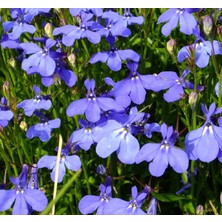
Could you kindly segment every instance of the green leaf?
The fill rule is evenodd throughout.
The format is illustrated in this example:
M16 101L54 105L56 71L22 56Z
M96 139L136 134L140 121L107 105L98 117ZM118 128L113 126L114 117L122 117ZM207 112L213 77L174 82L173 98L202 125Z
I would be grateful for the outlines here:
M151 192L152 196L156 198L158 200L164 202L171 202L180 200L185 199L190 199L188 198L183 196L167 193L159 193Z

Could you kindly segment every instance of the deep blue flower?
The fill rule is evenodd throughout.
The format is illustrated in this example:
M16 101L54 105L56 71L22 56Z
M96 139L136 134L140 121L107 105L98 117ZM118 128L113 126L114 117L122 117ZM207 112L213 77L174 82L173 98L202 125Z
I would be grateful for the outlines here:
M115 38L112 36L108 36L110 37L106 38L108 42L110 45L110 50L96 53L91 57L90 62L92 64L96 63L97 62L107 63L107 64L112 71L118 71L121 69L123 60L131 60L135 62L138 62L140 58L140 56L134 51L130 49L122 50L117 49L114 44L115 42Z
M3 49L7 48L14 49L20 48L20 43L19 39L13 40L15 39L10 39L7 34L3 34L2 37L1 42L0 40L0 44Z
M46 77L50 76L55 72L56 66L55 58L54 57L56 53L50 50L51 47L55 46L57 42L56 41L48 38L43 49L38 46L37 44L33 43L21 43L20 45L23 50L24 50L25 54L33 54L27 58L23 60L22 65L22 69L30 73L30 69L37 67L39 72L42 76Z
M11 17L16 20L14 21L7 21L3 23L3 28L5 32L9 32L12 28L12 32L8 33L9 40L10 39L11 39L15 40L19 38L21 34L27 32L33 34L36 30L36 28L32 25L29 24L31 21L33 17L29 15L29 9L24 9L18 8L16 9L12 9L11 13Z
M51 136L51 133L52 129L61 127L60 126L61 120L58 118L51 120L46 119L48 118L43 117L41 118L40 119L40 123L37 124L30 127L29 128L26 133L26 137L30 139L32 139L34 137L39 137L39 139L43 142L45 142L49 140Z
M87 151L88 150L90 149L91 145L95 143L94 138L94 130L95 124L93 123L91 123L82 119L79 120L79 124L81 127L81 129L78 129L73 132L70 137L70 142L74 143L81 147L82 149Z
M167 36L171 33L172 29L176 28L178 24L179 21L180 25L180 31L188 35L194 34L193 33L193 29L195 29L197 22L194 16L191 13L194 11L191 9L180 9L172 8L174 9L169 9L161 15L158 19L157 25L158 24L164 22L168 22L162 27L162 31L161 29L163 35Z
M138 65L138 63L136 62L129 61L127 64L127 66L130 71L130 72L127 78L120 81L115 84L112 90L112 94L116 97L120 96L124 96L128 95L135 104L141 104L145 101L146 91L145 89L149 89L150 87L149 82L150 84L150 78L149 80L150 75L142 75L137 71Z
M174 145L179 134L173 131L173 127L168 127L164 122L161 126L161 132L163 139L161 143L148 143L143 146L136 157L136 163L141 163L139 162L145 161L149 162L152 161L149 165L149 170L151 174L152 175L158 177L162 176L168 166L168 164L178 173L182 173L187 170L189 161L188 160L187 154L182 150L174 146Z
M84 84L88 91L86 97L86 98L81 99L71 102L68 107L66 111L66 114L70 117L79 114L83 114L85 113L87 119L91 122L95 122L99 121L102 112L105 111L105 112L109 110L116 109L118 110L119 108L114 99L106 97L96 97L94 90L95 88L95 81L94 79L88 80L90 79L86 79L84 83Z
M112 154L113 152L117 151L117 155L120 161L127 164L131 164L135 162L135 158L139 150L140 145L137 139L132 135L134 132L134 127L131 125L138 120L140 120L144 113L138 113L137 108L133 107L131 109L127 119L123 122L118 122L114 119L110 119L106 122L98 125L95 129L96 134L94 138L97 143L96 152L100 157L105 158Z
M105 77L107 78L104 78L105 83L108 85L112 86L112 89L108 92L106 92L106 95L109 97L114 97L115 100L117 104L121 106L123 109L128 107L131 103L131 99L129 95L127 94L119 94L117 93L113 90L116 84L110 77Z
M72 171L78 171L81 167L81 162L80 158L76 155L69 155L70 149L72 144L69 141L64 148L64 149L61 150L61 157L59 166L58 179L58 183L61 183L66 173L66 168L67 168ZM55 181L55 176L56 166L57 156L53 156L45 155L42 157L41 157L37 164L38 166L38 168L43 168L45 167L49 169L50 170L52 170L50 176L51 174L51 180L54 181Z
M199 68L203 68L207 66L209 62L210 57L212 54L217 55L219 54L222 55L221 43L215 40L214 39L212 43L209 41L205 41L203 37L202 37L199 29L198 27L194 30L194 34L196 37L195 43L188 46L186 46L180 49L177 56L179 62L181 62L186 59L194 57L195 61L195 63Z
M0 211L4 211L9 209L12 205L14 203L13 209L12 212L13 215L25 215L30 214L32 210L39 211L39 212L43 211L46 207L48 203L48 201L44 193L38 189L37 189L33 187L28 187L28 183L27 179L28 175L28 166L25 164L23 167L22 171L18 177L16 178L10 178L10 180L15 186L16 187L12 190L0 190Z
M100 194L99 196L91 195L87 195L82 198L79 203L78 207L81 213L84 214L88 214L92 213L97 210L97 215L103 215L105 210L109 203L112 198L112 192L111 181L111 177L107 177L105 183L99 186Z
M155 132L160 132L161 127L160 126L158 123L146 123L144 126L144 133L146 136L146 137L150 138L152 137L152 133Z
M158 202L156 198L152 197L151 201L150 202L149 209L148 207L147 214L150 215L156 215L157 213L157 206Z
M189 159L194 160L200 159L201 161L209 163L218 157L219 150L222 145L222 128L215 125L214 124L212 120L213 115L217 114L222 113L222 108L220 108L216 109L216 107L215 103L212 103L209 108L209 110L202 104L201 108L206 118L206 120L204 124L199 128L189 132L186 136L185 139L185 147L186 147L185 151L187 152Z
M26 116L31 116L37 110L42 110L40 109L49 110L51 108L52 104L50 100L49 101L49 96L45 96L40 94L40 88L34 84L33 89L35 91L35 95L34 99L30 99L26 100L23 101L18 104L17 103L17 108L21 108L24 109L24 112Z
M7 103L7 101L5 97L2 97L0 103L0 125L1 127L5 127L7 126L9 122L13 117L14 116L12 111L10 109Z
M81 13L81 22L80 26L66 25L62 27L56 28L53 31L53 35L56 35L63 34L62 41L63 44L67 46L71 46L74 44L75 40L83 38L87 38L91 43L96 44L100 42L101 38L101 36L97 33L93 31L90 30L93 23L93 21L90 21L93 15L85 13Z
M168 102L174 102L182 98L184 98L185 94L184 88L193 89L194 89L194 85L189 81L185 79L189 72L189 70L185 69L181 77L178 77L177 73L170 71L166 71L160 72L157 76L157 74L147 76L146 80L148 84L147 89L149 89L155 92L159 92L160 90L164 90L169 89L168 91L164 93L164 100ZM201 91L205 88L202 86L197 86L197 91Z
M130 201L126 201L118 198L112 198L109 202L104 210L104 214L109 215L143 215L147 214L141 209L141 207L146 197L150 191L150 189L146 188L140 193L138 195L138 191L136 186L135 186L131 188L132 198Z

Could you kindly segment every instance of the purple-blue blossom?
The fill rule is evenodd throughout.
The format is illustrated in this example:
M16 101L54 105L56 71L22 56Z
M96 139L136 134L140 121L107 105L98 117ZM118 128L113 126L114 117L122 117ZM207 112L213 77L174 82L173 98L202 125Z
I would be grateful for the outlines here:
M99 196L93 195L87 195L82 198L79 203L78 207L81 213L85 215L88 214L92 213L97 210L97 215L101 215L105 214L104 212L110 201L111 199L112 201L112 195L111 178L109 175L106 179L105 183L99 186L100 194Z
M109 215L144 215L146 214L141 208L144 201L150 191L151 190L147 187L140 193L139 194L136 186L133 186L131 190L132 195L132 199L130 201L126 201L119 198L112 198L109 202L104 210L104 214Z
M7 126L9 122L13 117L14 115L12 111L11 112L9 105L8 107L8 103L5 97L2 97L0 103L0 127L4 127L3 128Z
M81 99L71 102L67 108L66 113L69 117L79 114L85 114L87 120L94 123L100 120L100 119L102 112L105 112L109 110L117 110L120 108L117 104L114 99L106 97L97 97L94 91L95 87L95 80L93 79L89 80L89 79L84 80L84 84L87 89L87 93L86 98Z
M58 55L59 54L51 50L50 49L54 46L55 46L57 42L56 41L51 39L47 39L44 47L42 48L40 47L36 44L32 42L25 43L21 43L20 46L24 51L25 54L31 54L28 58L24 59L22 63L22 69L28 72L34 68L36 71L36 66L41 76L47 77L52 75L55 71L56 67L56 62L55 60Z
M152 197L151 201L150 202L149 207L147 211L147 214L150 215L156 215L157 213L157 206L158 202L156 198Z
M35 137L38 137L42 142L46 142L50 139L51 135L51 133L52 129L59 128L61 123L61 120L58 118L51 120L45 117L41 117L40 119L40 123L34 125L29 127L26 133L26 137L29 139L31 139Z
M116 151L118 157L121 162L128 164L134 164L136 156L139 151L140 146L138 140L133 136L134 130L133 123L141 119L144 113L139 113L136 107L131 108L131 109L127 119L123 122L119 122L113 119L107 120L107 122L99 124L95 129L96 135L94 138L97 143L96 152L100 157L105 158L112 154L112 153Z
M195 18L191 13L196 10L186 8L171 8L173 9L169 9L162 14L158 19L157 25L158 24L163 22L167 22L166 23L162 28L161 31L163 35L168 36L174 28L176 28L178 24L179 21L180 25L180 31L188 35L189 35L193 34L193 30L194 30L197 24L197 22Z
M120 50L115 46L115 37L111 36L110 36L105 39L109 42L110 47L109 51L98 52L98 53L93 54L91 58L90 59L90 63L93 64L98 62L107 63L107 64L112 71L117 71L121 70L122 66L122 61L126 60L130 60L136 62L137 62L140 60L140 56L134 51L130 49Z
M0 190L0 211L4 211L9 209L13 205L12 215L25 215L29 214L34 210L40 212L44 210L48 204L48 201L44 193L37 188L28 186L28 166L24 163L22 170L22 171L18 177L14 178L10 177L10 181L14 184L15 188L11 190Z
M51 108L52 104L48 96L41 95L40 90L40 88L34 84L33 89L35 93L35 97L32 99L24 100L21 102L17 104L17 108L21 108L24 109L24 112L26 116L31 116L37 110L42 110L40 109L49 110Z
M201 108L206 118L206 120L202 126L196 129L191 131L186 135L185 140L185 150L190 160L196 160L198 159L204 162L210 162L217 158L220 150L222 146L222 128L215 125L213 121L213 117L214 115L222 113L222 107L221 107L217 109L215 103L212 103L209 108L209 110L207 110L206 106L202 104ZM221 121L218 118L219 122Z
M55 28L53 31L53 35L56 35L63 34L62 39L62 43L67 46L72 46L76 40L84 38L87 38L91 43L96 44L100 42L101 38L100 34L91 30L91 27L94 22L90 20L92 19L93 14L90 14L82 12L80 17L81 21L79 26L70 25L66 25L61 27Z
M72 171L78 171L81 167L81 162L80 158L76 155L69 155L70 149L72 145L72 143L68 142L64 148L64 149L61 150L61 157L59 165L58 178L58 183L61 183L66 173L66 168ZM52 170L50 174L51 176L51 180L54 181L55 181L55 177L56 167L57 156L53 156L45 155L42 157L41 157L37 164L38 166L38 168L47 168L50 170Z
M136 162L137 164L143 161L145 161L150 162L149 166L149 170L151 174L152 175L158 177L162 176L169 164L177 173L182 173L187 170L189 162L187 154L181 149L177 147L174 145L178 136L177 132L173 131L173 127L168 127L164 122L161 126L160 132L161 132L163 140L159 143L151 143L151 142L144 145L140 150L136 157Z

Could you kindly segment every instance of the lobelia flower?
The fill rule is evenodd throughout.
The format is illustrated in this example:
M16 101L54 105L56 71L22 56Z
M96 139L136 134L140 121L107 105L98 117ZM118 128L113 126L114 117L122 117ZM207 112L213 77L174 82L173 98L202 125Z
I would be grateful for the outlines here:
M149 209L148 207L147 214L150 215L156 215L157 213L157 206L158 202L156 198L152 197L151 201L150 202Z
M213 40L212 44L210 41L206 41L201 37L199 28L198 27L194 30L194 34L196 37L196 39L194 43L188 46L182 47L178 53L177 58L180 63L184 60L190 58L194 57L195 61L195 64L200 68L204 68L208 65L209 61L211 55L218 55L218 54L222 55L221 43L215 40Z
M35 95L34 99L30 99L26 100L23 101L18 104L17 103L17 108L21 108L24 109L24 112L26 116L31 116L37 110L42 110L40 109L49 110L51 108L52 104L50 100L48 95L46 96L40 94L40 88L38 86L34 85L33 88Z
M49 49L54 46L55 46L57 42L56 41L51 39L47 39L45 45L43 49L38 46L37 44L33 43L21 43L20 45L22 49L23 49L25 54L32 54L32 55L22 61L22 69L28 72L34 68L35 70L36 66L41 76L46 77L50 76L55 72L56 66L55 58L58 57L58 53L55 52Z
M170 71L165 71L158 73L160 74L149 75L146 79L148 84L147 89L149 89L155 92L159 92L160 90L164 90L169 89L168 91L164 93L164 100L168 102L174 102L182 98L184 98L185 95L184 88L193 89L194 89L194 85L190 81L186 80L185 79L189 72L189 70L185 69L181 77L177 77L179 76L174 72ZM202 86L197 86L197 91L201 91L205 88Z
M127 119L123 122L117 122L116 120L112 119L107 120L104 124L104 122L95 127L95 131L96 133L94 137L97 144L96 148L96 152L100 157L105 158L112 154L115 150L120 161L127 164L131 164L135 162L135 159L140 147L138 140L132 135L135 129L132 124L138 120L140 120L145 113L138 113L137 108L133 107L131 109Z
M147 138L151 138L152 137L152 133L155 132L160 132L160 128L161 128L159 124L157 123L146 123L144 126L144 133Z
M29 11L31 9L20 8L16 8L18 9L12 9L11 12L11 17L16 20L14 21L7 21L3 23L3 26L4 32L9 32L12 28L12 32L8 33L8 34L9 39L15 40L19 38L21 34L27 32L33 34L36 30L36 28L32 25L28 24L31 22L32 18L32 15L30 18Z
M7 103L7 101L5 97L2 97L0 103L0 127L4 127L3 128L7 126L9 122L13 117L14 116L12 111L10 109Z
M69 9L70 13L74 16L77 16L81 14L82 12L95 15L97 17L98 17L102 16L103 12L103 9L99 8L71 8Z
M117 13L118 12L108 11L103 13L102 18L109 19L113 20L116 24L117 27L128 27L126 26L131 25L135 24L139 25L143 24L144 20L145 19L141 16L133 16L132 12L131 14L129 7L128 9L124 8L124 14L122 16Z
M36 113L38 114L36 115L40 115L40 123L37 124L30 127L29 128L26 133L26 137L29 139L31 139L34 137L39 137L39 138L42 142L46 142L50 139L51 135L51 133L52 129L59 128L61 123L61 120L58 118L51 120L44 116L40 113L41 114Z
M114 42L115 44L115 37L111 36L108 36L106 39L108 42L110 46L110 50L109 51L99 52L94 54L90 59L90 63L93 64L97 62L107 63L107 64L112 71L118 71L121 69L122 65L122 60L131 60L135 62L138 62L140 58L140 56L134 51L130 49L123 50L119 50L115 47Z
M15 186L16 187L12 190L0 190L0 211L4 211L9 209L12 205L14 203L13 209L12 212L13 215L25 215L30 214L32 210L38 211L39 212L43 211L46 207L48 203L48 201L44 193L38 189L33 187L33 188L28 187L28 181L27 183L28 173L28 166L24 163L22 171L18 177L16 178L10 178L10 180Z
M104 214L109 215L143 215L147 214L141 209L141 207L146 197L150 191L150 190L151 189L146 187L142 192L138 194L138 191L136 186L135 186L131 188L132 198L130 201L126 201L118 198L112 198L109 202L104 210Z
M143 161L147 161L148 162L152 161L149 165L149 170L151 174L152 175L158 177L162 176L164 173L169 164L177 173L182 173L187 170L189 161L187 155L184 151L180 149L175 146L174 145L178 136L177 132L173 131L173 127L168 127L164 122L161 126L160 132L161 132L163 139L161 143L148 143L143 146L140 150L136 157L136 162L137 164Z
M89 14L82 12L81 15L80 20L81 18L81 23L79 27L77 26L70 25L66 25L62 27L56 28L53 31L53 35L56 35L63 34L62 41L63 44L67 46L71 46L74 44L75 40L83 38L87 38L91 43L96 44L100 42L101 38L99 34L90 30L92 25L94 22L89 20L93 17L93 14Z
M179 9L173 8L171 9L169 9L162 14L158 19L157 24L164 22L168 22L162 27L161 31L163 35L167 36L171 33L172 29L176 28L178 24L178 21L180 24L180 31L188 35L194 34L193 33L193 29L195 29L197 22L195 18L191 13L199 10L200 9L196 9L186 8L188 9L183 8Z
M81 127L81 129L78 129L73 132L70 137L70 142L73 143L77 144L81 148L86 151L90 149L91 145L95 143L94 138L94 130L95 124L93 123L91 123L82 119L79 119L79 124Z
M111 178L109 175L106 179L105 183L99 186L100 194L99 196L93 195L87 195L83 197L80 201L78 205L78 207L81 213L85 215L88 214L92 213L97 210L97 215L103 215L105 210L109 203L112 199L112 195Z
M20 43L19 39L14 40L9 38L7 34L3 34L1 39L0 44L3 49L8 48L12 49L16 49L20 48Z
M221 149L222 145L222 128L215 125L214 124L212 119L213 115L222 113L222 107L217 109L215 103L212 103L209 108L209 110L207 110L206 106L202 104L201 108L206 118L206 120L204 124L199 128L189 132L186 136L185 139L185 150L190 160L195 160L199 159L204 162L208 162L208 163L212 161L216 158L218 157L219 150Z
M88 121L95 123L95 122L99 121L102 112L105 111L119 109L119 107L115 101L114 99L106 97L96 97L96 95L94 91L95 87L95 80L93 79L89 80L89 79L84 80L84 84L88 91L86 97L86 98L81 99L71 102L68 107L66 111L66 114L70 117L79 114L85 114Z
M123 106L123 109L127 108L131 103L131 99L128 94L121 94L121 95L117 93L116 94L114 90L113 90L116 84L110 77L105 77L107 78L104 78L105 83L108 85L112 86L113 88L108 92L106 92L106 96L110 97L114 97L115 100L117 104L121 106L122 108Z
M119 95L125 96L123 95L128 95L135 104L141 104L145 101L146 91L145 89L149 89L150 87L149 75L142 75L137 72L138 64L137 62L130 61L128 62L127 63L127 67L130 71L130 72L127 78L120 81L115 84L112 90L112 94L116 97L121 96Z
M72 171L78 171L81 167L81 162L80 158L76 155L69 155L70 150L72 145L72 143L68 142L64 148L64 149L61 150L61 157L59 166L58 179L58 183L61 183L66 173L66 168L67 168ZM42 157L41 157L37 164L38 166L38 168L43 168L45 167L49 169L50 170L52 170L50 176L51 174L51 179L54 183L55 179L55 175L56 167L57 156L53 156L45 155Z

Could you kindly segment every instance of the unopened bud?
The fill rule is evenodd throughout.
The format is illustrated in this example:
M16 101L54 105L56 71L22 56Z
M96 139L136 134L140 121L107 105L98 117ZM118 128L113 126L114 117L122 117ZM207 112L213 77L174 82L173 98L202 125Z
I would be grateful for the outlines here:
M9 92L9 87L10 85L8 81L5 81L3 85L3 93L6 98Z
M21 121L20 125L19 125L22 130L27 131L27 125L25 121Z
M220 194L220 202L222 206L222 191Z
M207 15L208 16L204 16L203 19L203 29L205 34L208 35L210 34L213 26L213 23L211 17Z
M75 54L71 53L68 57L68 60L73 66L76 60L76 58Z
M203 215L204 211L204 209L202 205L198 205L196 209L196 214L199 215Z
M195 108L196 103L198 99L198 93L196 92L191 92L189 96L189 104L190 104L192 109Z
M46 23L45 27L44 25L44 30L46 34L48 37L52 36L53 26L51 23Z
M220 42L222 42L222 26L220 26L217 28L217 32Z
M167 47L166 45L167 51L171 54L173 54L174 50L176 46L176 41L175 40L171 38L167 43Z
M102 175L106 174L106 170L104 166L101 164L99 164L96 171L98 174Z
M10 64L14 69L16 65L16 60L14 58L10 58L8 61L9 65Z

